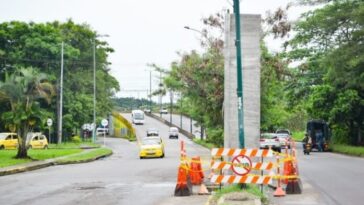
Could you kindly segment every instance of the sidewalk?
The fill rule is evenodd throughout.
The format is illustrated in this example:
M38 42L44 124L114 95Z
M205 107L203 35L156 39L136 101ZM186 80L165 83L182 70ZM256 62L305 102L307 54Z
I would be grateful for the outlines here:
M92 151L92 149L87 149L83 151L82 152L65 156L39 161L34 161L26 163L14 165L8 167L0 168L0 177L2 176L14 174L23 172L30 171L47 167L60 164L66 164L81 163L93 161L103 157L105 157L108 155L104 155L93 159L84 160L75 162L59 163L57 162L58 160L78 155L86 153Z

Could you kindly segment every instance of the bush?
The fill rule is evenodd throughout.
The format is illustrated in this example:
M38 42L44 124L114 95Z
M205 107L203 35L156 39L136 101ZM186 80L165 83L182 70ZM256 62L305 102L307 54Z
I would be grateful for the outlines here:
M338 126L334 126L332 130L332 142L336 144L350 144L350 137L349 130L347 128Z
M218 146L223 146L224 142L224 130L221 128L208 128L207 131L207 142L209 142Z
M80 137L81 136L73 136L71 139L72 142L75 143L81 143L82 141Z

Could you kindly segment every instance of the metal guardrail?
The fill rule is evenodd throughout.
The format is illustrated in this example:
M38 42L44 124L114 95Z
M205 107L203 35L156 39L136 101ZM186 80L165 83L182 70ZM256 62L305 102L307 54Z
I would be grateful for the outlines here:
M186 130L185 130L178 126L160 117L155 115L152 113L145 113L146 115L155 119L167 125L167 126L174 127L178 128L179 132L191 139L195 138L195 136L191 133Z

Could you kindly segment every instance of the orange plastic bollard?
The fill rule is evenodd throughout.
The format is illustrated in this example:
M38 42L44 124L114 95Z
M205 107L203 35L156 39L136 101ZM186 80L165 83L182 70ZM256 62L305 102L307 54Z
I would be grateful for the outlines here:
M286 195L285 191L282 189L281 184L281 180L280 178L276 181L278 181L277 187L274 193L272 194L276 197L281 197ZM277 175L280 176L280 168L278 165L277 170ZM277 164L279 164L279 158L277 155Z
M191 183L194 185L200 185L202 182L201 173L200 175L201 170L199 170L199 162L198 157L194 157L193 156L192 161L190 165L191 169L189 175L190 175Z
M283 174L284 176L288 176L293 175L293 165L291 160L287 161L284 162L283 170ZM283 181L286 185L288 183L288 179L284 179Z
M202 169L201 160L199 156L197 157L198 161L198 165L197 163L198 167L198 169L200 176L201 180L202 179L204 178L204 174Z
M178 170L177 185L176 183L175 191L174 195L177 196L190 196L191 192L191 188L189 186L188 180L189 182L187 171L185 167L179 166Z

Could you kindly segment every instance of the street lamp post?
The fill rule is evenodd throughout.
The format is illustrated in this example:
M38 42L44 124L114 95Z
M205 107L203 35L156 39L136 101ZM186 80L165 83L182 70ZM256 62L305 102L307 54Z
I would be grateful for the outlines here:
M93 99L93 131L92 135L93 141L94 143L96 140L96 38L99 37L109 37L109 35L96 35L94 40L93 41L93 90L94 94Z
M241 55L242 57L241 50L241 46L240 25L240 9L239 0L234 0L234 9L235 21L236 37L236 41L235 43L236 47L237 69L237 86L238 108L238 117L239 139L239 147L241 148L245 148L244 135L244 123L243 102L243 77Z
M58 126L58 139L57 143L59 144L62 143L62 131L63 113L63 79L64 61L64 43L62 40L61 49L61 68L60 85L60 96L59 109Z

